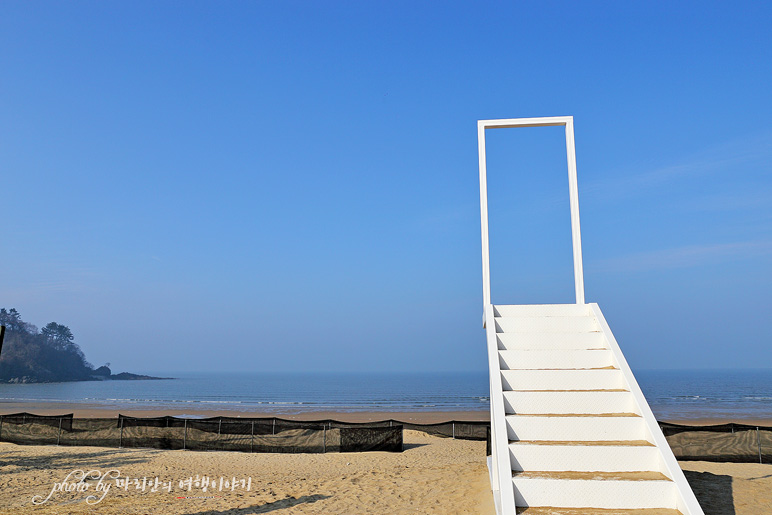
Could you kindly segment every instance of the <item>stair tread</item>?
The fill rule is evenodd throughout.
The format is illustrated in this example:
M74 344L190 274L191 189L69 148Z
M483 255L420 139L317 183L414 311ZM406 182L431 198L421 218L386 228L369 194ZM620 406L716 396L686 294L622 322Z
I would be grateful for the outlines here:
M510 391L515 392L578 392L630 392L626 389L517 389L513 390L505 389L502 391L506 392Z
M506 414L506 417L526 416L535 417L636 417L640 418L640 415L633 413L611 413L589 414L582 413L566 414L556 414L534 413L518 413L516 414Z
M619 370L615 367L610 365L605 367L585 368L532 368L524 369L526 368L520 369L501 369L501 371L510 371L516 372L526 370Z
M545 332L537 329L530 330L508 331L504 331L497 329L495 333L497 336L504 335L518 335L522 336L548 334L557 336L558 335L593 334L602 334L602 331L598 330L580 331L576 330L554 331Z
M537 347L535 348L504 349L499 349L499 351L519 352L524 351L533 351L554 353L558 354L570 352L575 353L589 352L610 351L610 348L606 347L583 348L571 349L565 349L543 348Z
M542 445L587 446L640 446L655 447L655 445L645 440L605 440L583 441L563 441L541 440L509 440L510 444L516 443L520 444L537 445Z
M509 349L499 344L498 351L536 351L573 352L596 351L606 351L611 349L604 347L582 348L521 348Z
M566 314L527 314L505 315L494 315L495 319L534 319L553 318L574 319L583 318L595 320L593 314Z
M523 337L533 336L547 334L554 336L583 335L591 334L595 335L604 334L599 330L594 330L582 331L576 330L550 331L546 332L541 330L535 329L512 331L504 331L497 328L495 332L496 336L507 335L516 335Z
M515 471L512 478L532 478L555 479L584 480L603 480L650 481L664 480L665 481L671 481L669 478L660 472L654 471L614 472L605 472L595 471L591 472L571 471Z
M676 509L658 508L620 509L579 508L540 507L518 507L516 511L517 515L682 515L680 511Z
M604 333L598 329L595 329L590 331L564 332L551 332L547 333L535 330L515 332L496 332L497 336L508 335L518 339L525 337L540 337L549 339L553 339L551 337L577 336L580 338L586 338L588 334L597 335L601 335ZM500 321L503 319L497 317L495 321ZM549 334L549 337L545 336Z
M594 319L593 315L585 314L576 315L564 314L530 314L528 315L494 315L494 319L541 319L550 318L573 319L585 318L590 319Z

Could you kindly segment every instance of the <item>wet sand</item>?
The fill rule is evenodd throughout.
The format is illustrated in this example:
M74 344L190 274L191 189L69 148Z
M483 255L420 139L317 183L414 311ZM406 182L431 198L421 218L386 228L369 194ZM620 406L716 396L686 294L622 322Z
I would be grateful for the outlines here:
M171 410L129 409L77 403L70 404L58 403L15 403L2 402L0 406L0 415L24 412L40 415L61 415L73 413L76 418L116 418L119 413L127 416L144 417L170 416L203 418L220 416L235 417L273 417L296 420L337 420L347 422L367 422L393 419L406 422L427 424L451 421L489 421L489 411L449 411L363 412L305 411L300 412L252 411L242 411L217 409L207 410Z
M392 412L374 411L370 412L356 411L289 411L285 412L269 411L243 411L228 409L188 410L130 408L81 403L35 402L31 403L13 402L0 402L0 415L22 412L27 412L39 415L59 415L73 413L75 417L90 418L116 418L119 413L127 416L146 417L170 416L202 418L219 416L236 417L275 417L296 420L324 420L329 419L350 422L365 422L394 419L407 422L427 424L445 422L453 420L462 421L490 421L488 410L474 411L414 411ZM734 418L697 417L687 418L660 419L663 422L684 425L718 425L732 422L747 425L772 427L772 418Z

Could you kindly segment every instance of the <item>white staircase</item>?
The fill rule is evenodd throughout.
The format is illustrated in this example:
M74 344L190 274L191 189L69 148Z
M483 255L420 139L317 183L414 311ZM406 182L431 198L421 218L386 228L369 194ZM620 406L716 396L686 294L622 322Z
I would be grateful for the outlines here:
M490 374L492 455L490 461L491 482L498 515L586 514L704 515L657 423L598 305L585 304L572 117L479 121L478 126L482 225L484 325L486 331ZM492 305L490 292L485 147L485 129L494 128L546 126L563 124L566 128L576 304L528 305Z
M600 509L623 510L618 513L696 514L702 513L596 303L560 305L491 306L492 322L487 329L491 340L492 373L500 376L501 394L492 396L492 401L501 403L503 420L493 420L505 435L496 451L496 460L503 462L511 488L500 488L498 505L511 504L510 509L499 513L513 513L515 508L537 507L559 513L559 509L572 509L571 513L596 513ZM504 502L503 495L512 495L509 503Z

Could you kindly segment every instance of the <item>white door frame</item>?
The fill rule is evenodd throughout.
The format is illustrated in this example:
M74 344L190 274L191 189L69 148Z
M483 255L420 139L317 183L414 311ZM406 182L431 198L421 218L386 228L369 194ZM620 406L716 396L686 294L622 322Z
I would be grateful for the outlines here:
M478 137L482 237L483 291L484 307L491 303L490 282L490 269L488 215L485 129L504 128L557 126L565 126L569 187L570 209L572 233L576 304L585 304L581 243L576 164L573 122L573 116L563 116L561 117L550 117L486 120L478 120Z

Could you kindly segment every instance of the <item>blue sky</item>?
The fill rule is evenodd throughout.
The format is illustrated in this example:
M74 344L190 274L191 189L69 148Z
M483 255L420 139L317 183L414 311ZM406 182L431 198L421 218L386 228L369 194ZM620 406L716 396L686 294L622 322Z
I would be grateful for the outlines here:
M19 309L25 319L41 326L52 320L68 325L93 364L111 362L115 371L347 371L484 370L476 119L574 115L587 300L599 303L633 368L769 367L772 361L772 326L768 323L772 284L772 7L758 2L276 2L2 2L0 13L0 188L3 227L0 245L0 305ZM558 128L498 131L488 136L493 300L502 303L572 302L573 283L564 141Z

